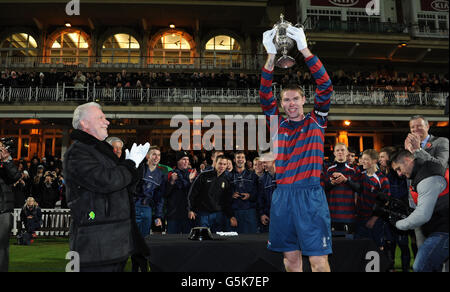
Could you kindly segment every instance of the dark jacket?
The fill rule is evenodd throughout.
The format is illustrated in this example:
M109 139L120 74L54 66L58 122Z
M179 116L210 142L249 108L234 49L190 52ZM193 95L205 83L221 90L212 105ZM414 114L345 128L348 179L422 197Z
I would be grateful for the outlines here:
M405 178L399 177L397 173L392 169L390 169L386 176L388 178L390 186L390 192L392 197L395 198L402 200L405 204L408 204L408 190L407 181Z
M71 210L70 250L78 252L80 256L80 265L85 266L103 265L126 261L131 254L136 253L147 255L148 251L136 225L134 205L132 194L138 179L138 174L133 161L129 160L121 160L114 154L111 146L107 143L99 140L80 130L75 130L71 133L71 137L74 142L64 156L64 175L66 186L66 194L68 206Z
M35 199L43 209L51 209L55 208L56 203L59 199L59 194L57 182L55 181L48 185L43 181L45 180L41 180L39 186L39 197Z
M0 162L0 214L13 211L15 202L14 193L11 185L18 181L21 177L21 172L19 172L17 168L13 162L9 161L10 162Z
M261 177L259 177L258 190L258 202L257 207L258 215L261 216L263 215L270 216L270 212L272 197L273 193L277 187L276 182L275 174L271 175L269 171L265 171Z
M232 189L232 193L236 192L241 193L247 193L251 195L248 200L242 200L242 198L232 199L232 206L233 210L239 210L256 209L256 205L258 193L258 185L259 177L252 171L245 169L240 173L234 170L228 175L231 177Z
M29 232L35 232L33 231L39 230L42 225L42 213L40 208L36 206L34 206L31 208L27 207L29 206L24 206L22 209L20 214L21 222L23 222L26 230ZM30 216L32 216L32 218L26 218Z
M186 220L188 217L188 193L191 186L191 183L189 179L190 170L187 169L183 170L175 169L168 173L168 181L166 184L166 189L165 193L164 198L166 205L167 219L172 220ZM178 178L173 185L170 182L170 178L173 173L177 173Z
M163 207L164 203L163 194L164 194L167 180L167 174L164 173L164 169L158 165L154 171L150 171L148 165L144 165L140 170L141 176L142 178L137 185L135 197L135 202L139 202L143 205L148 206L155 209L155 215L158 219L163 217Z
M193 184L189 196L189 209L195 213L202 212L214 213L219 212L223 212L228 219L234 216L231 206L232 193L230 184L225 173L217 177L217 171L210 171L202 172Z
M418 151L414 152L415 159L425 160L423 161L430 160L439 163L445 168L448 168L449 154L449 139L445 137L438 137L431 135L428 141L425 145L424 148Z

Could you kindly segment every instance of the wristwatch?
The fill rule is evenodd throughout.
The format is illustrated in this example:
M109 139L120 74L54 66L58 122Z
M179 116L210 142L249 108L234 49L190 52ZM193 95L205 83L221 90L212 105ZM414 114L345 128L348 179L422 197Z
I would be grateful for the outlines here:
M419 148L415 150L414 153L415 154L422 150L422 148Z

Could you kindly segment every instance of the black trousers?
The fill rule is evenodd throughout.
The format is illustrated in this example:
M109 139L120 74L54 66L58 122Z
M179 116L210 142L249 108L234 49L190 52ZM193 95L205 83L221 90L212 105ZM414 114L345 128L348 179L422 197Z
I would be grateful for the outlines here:
M13 222L13 215L10 213L3 213L1 214L0 215L0 272L7 272L9 267L9 240Z
M136 254L131 256L132 264L132 272L139 272L140 269L140 272L148 272L148 262L146 258L144 256Z

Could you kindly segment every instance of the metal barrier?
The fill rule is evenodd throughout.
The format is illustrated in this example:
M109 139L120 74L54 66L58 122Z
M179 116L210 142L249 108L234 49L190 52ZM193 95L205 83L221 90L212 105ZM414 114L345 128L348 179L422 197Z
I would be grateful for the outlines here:
M62 102L82 102L95 101L110 104L120 104L125 105L130 103L135 105L142 104L167 103L178 104L187 104L191 103L200 104L212 103L217 104L259 104L259 89L204 88L102 88L85 86L82 90L78 90L73 87L64 85L51 88L30 87L26 88L0 88L0 103L17 103ZM361 89L335 88L331 100L332 104L360 105L390 105L401 106L422 105L436 107L444 107L449 92L415 92ZM311 85L306 87L307 104L314 104L315 86ZM281 88L274 86L274 96L278 96Z
M35 232L39 236L69 236L70 222L70 209L41 209L42 213L42 220L43 222L40 230ZM23 227L21 226L20 215L22 209L14 209L13 213L14 217L12 233L15 237L18 233Z

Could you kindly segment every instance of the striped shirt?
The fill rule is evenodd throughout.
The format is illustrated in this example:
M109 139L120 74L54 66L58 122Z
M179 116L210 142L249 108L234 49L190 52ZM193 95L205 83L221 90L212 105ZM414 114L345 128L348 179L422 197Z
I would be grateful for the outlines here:
M362 190L357 199L357 206L356 204L358 219L363 220L369 219L372 215L373 211L376 201L377 193L382 192L390 196L390 186L389 181L385 175L381 171L377 170L372 176L369 176L366 171L362 171L360 181Z
M330 213L331 220L334 222L345 223L353 223L356 216L355 194L355 190L352 189L348 183L343 183L336 185L331 185L330 180L334 172L342 173L346 178L354 181L358 179L355 169L346 163L338 163L338 162L328 167L324 175L325 183L325 187Z
M330 78L320 60L315 56L311 56L305 59L305 60L316 82L317 86L314 103L314 108L312 112L306 114L304 119L300 121L291 121L281 117L276 100L273 95L272 90L273 71L269 71L263 67L262 73L260 91L260 102L263 111L269 124L270 124L270 117L275 115L278 123L278 129L274 145L274 152L276 155L276 172L277 184L295 184L303 186L314 185L319 185L323 162L324 150L324 133L327 122L327 116L330 104L330 100L333 90Z

